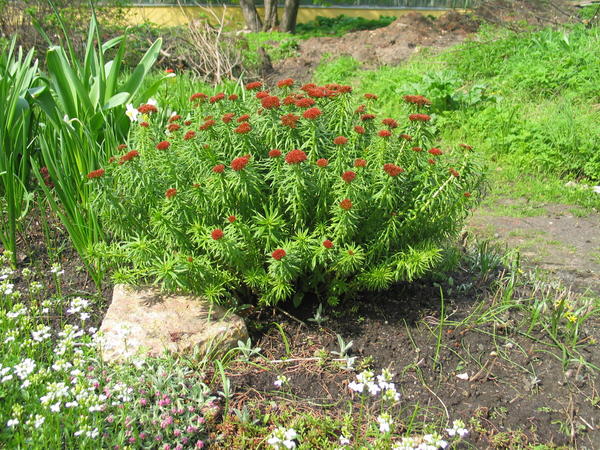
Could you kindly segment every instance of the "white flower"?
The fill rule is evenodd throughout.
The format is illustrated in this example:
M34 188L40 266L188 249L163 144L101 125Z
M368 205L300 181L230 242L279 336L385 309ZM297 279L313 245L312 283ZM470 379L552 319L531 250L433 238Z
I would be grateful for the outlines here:
M61 403L60 401L50 406L50 410L53 412L60 412Z
M148 98L147 104L155 106L158 106L158 103L156 99L152 98L150 98L149 100Z
M139 111L135 108L134 108L133 104L127 104L126 109L126 116L129 118L131 122L136 122L138 119Z
M32 373L36 366L35 361L29 358L27 358L13 368L15 373L22 381L26 378Z
M296 448L296 444L295 440L297 437L297 432L293 429L285 429L284 427L280 427L274 431L272 435L267 441L267 443L276 449L280 449L283 447L290 449Z
M90 314L86 312L82 312L80 316L80 320L83 321L87 320L90 316Z
M461 420L457 420L453 421L453 426L454 427L446 429L447 432L449 436L453 437L457 435L463 438L469 434L469 432L465 427L465 423Z
M7 427L11 428L19 424L19 420L15 418L11 419L7 422Z
M284 375L279 375L274 383L275 386L279 388L288 382L288 378Z
M357 383L353 381L349 383L348 388L353 391L360 393L362 393L364 389L364 384L362 383Z
M366 385L369 392L372 396L376 396L381 390L381 389L376 383L370 382L366 384Z
M340 444L344 446L350 444L350 439L343 434L339 437Z
M45 421L45 417L38 414L38 415L35 416L34 427L37 429L41 427Z
M57 276L64 274L64 270L62 270L60 264L53 264L50 270L50 272L56 275Z
M24 381L21 385L21 389L24 389L28 388L31 384L30 379L29 381L28 379Z
M41 342L51 337L50 331L51 329L49 326L39 325L36 331L32 331L31 333L32 335L32 339L37 342Z
M379 422L379 429L381 433L389 433L390 431L390 427L393 422L391 418L388 413L382 413L377 419L378 424Z

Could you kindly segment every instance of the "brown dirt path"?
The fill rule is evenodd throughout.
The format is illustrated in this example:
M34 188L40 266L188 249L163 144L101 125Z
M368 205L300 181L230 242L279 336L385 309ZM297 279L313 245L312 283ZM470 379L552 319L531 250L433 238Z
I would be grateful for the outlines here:
M490 238L511 248L519 248L525 268L540 269L558 278L568 287L577 292L600 296L600 214L595 213L580 217L573 213L574 209L571 205L551 204L545 206L542 215L530 217L516 217L496 214L493 209L480 208L475 211L468 226L477 235ZM505 204L512 201L508 199L502 199Z

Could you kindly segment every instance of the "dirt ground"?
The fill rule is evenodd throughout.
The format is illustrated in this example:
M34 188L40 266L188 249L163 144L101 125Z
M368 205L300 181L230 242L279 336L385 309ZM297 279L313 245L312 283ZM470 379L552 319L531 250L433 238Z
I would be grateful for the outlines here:
M347 386L354 378L353 372L316 357L339 349L336 334L352 344L350 355L371 360L370 368L377 373L384 367L397 374L395 380L402 393L401 402L396 415L403 428L417 407L417 421L433 422L460 418L470 423L471 434L468 441L474 448L520 448L540 442L552 446L600 448L600 429L597 424L598 408L592 400L597 394L597 375L578 363L565 368L548 345L548 338L540 329L531 332L538 342L522 335L528 322L515 311L506 312L504 326L472 323L444 327L436 365L436 338L440 315L440 289L434 280L422 280L412 284L401 284L383 293L362 294L321 327L306 321L312 314L308 311L288 310L306 324L304 326L282 314L254 316L258 323L281 322L289 343L289 351L285 348L280 331L272 329L265 333L255 330L254 345L262 348L265 360L256 364L241 364L230 368L229 373L236 393L233 402L236 407L257 408L263 413L283 413L269 409L276 405L280 409L305 410L341 418L353 401ZM455 290L443 283L448 320L458 322L470 316L480 299L494 300L493 277L486 280L460 270L453 274ZM587 323L586 336L600 338L599 323ZM286 375L290 381L285 389L278 389L272 384L278 375ZM592 364L600 364L599 353L583 350L585 358ZM225 427L233 439L240 430L232 426ZM227 448L226 440L215 447Z
M575 214L578 210L568 205L550 204L544 206L542 215L530 217L518 217L502 215L496 215L492 209L482 208L476 210L470 221L469 226L477 235L492 239L499 244L519 249L525 266L533 270L539 269L561 280L566 286L579 293L600 296L600 213L591 214L580 217ZM505 205L518 206L518 200L504 199L500 201Z
M361 62L366 69L386 65L397 65L425 47L432 49L442 49L458 43L465 39L468 34L477 31L479 27L479 21L469 16L454 12L450 12L437 19L417 13L411 13L401 17L388 26L380 29L353 32L340 37L326 37L312 38L299 42L299 56L274 63L274 71L268 78L274 80L289 77L305 82L310 80L315 69L327 55L342 56L351 56Z

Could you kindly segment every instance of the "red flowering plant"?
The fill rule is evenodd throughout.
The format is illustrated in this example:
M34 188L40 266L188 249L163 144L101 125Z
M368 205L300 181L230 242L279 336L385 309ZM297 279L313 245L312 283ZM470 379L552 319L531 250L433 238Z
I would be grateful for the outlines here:
M116 279L133 283L152 282L172 290L184 290L203 295L215 301L255 300L265 306L293 298L297 300L309 291L334 304L351 291L384 289L395 282L420 277L438 261L442 246L461 229L462 221L476 200L482 173L473 150L435 146L428 130L432 123L424 117L379 117L370 110L378 98L357 98L364 105L357 105L351 87L333 84L299 86L291 80L284 80L271 90L259 83L250 83L234 94L187 93L188 111L181 110L182 99L178 99L178 119L149 117L149 128L135 128L127 147L136 151L115 156L118 162L101 167L86 180L96 191L96 204L105 231L113 240L104 253ZM426 115L427 100L415 95L410 113ZM181 126L175 131L168 129L171 122Z

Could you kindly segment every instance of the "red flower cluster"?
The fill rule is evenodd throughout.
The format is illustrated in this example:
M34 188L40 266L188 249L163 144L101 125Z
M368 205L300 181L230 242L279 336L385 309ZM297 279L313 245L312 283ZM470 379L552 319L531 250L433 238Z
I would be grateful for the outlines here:
M421 147L412 147L412 150L416 152L420 152L424 149Z
M216 164L212 169L213 172L216 173L223 173L225 168L226 167L222 164Z
M166 74L174 73L174 69L170 68L167 68L165 71Z
M239 98L237 94L232 94L227 98L231 101L234 101L238 99Z
M304 161L306 161L307 157L306 153L304 151L297 149L295 149L291 151L285 156L285 159L286 163L291 164L298 164Z
M209 119L205 121L204 124L199 127L200 132L201 131L204 131L210 128L216 124L215 120L211 119Z
M279 149L273 149L269 151L268 156L272 158L280 157L282 153Z
M236 220L236 216L234 215L230 215L227 219L229 223L234 223Z
M168 125L168 129L170 132L174 132L180 129L182 127L179 124L175 123L171 123Z
M227 113L222 116L222 121L225 123L230 123L233 119L235 115L235 113Z
M433 159L428 159L428 163L431 165L435 165L436 163L437 162Z
M131 151L122 156L121 157L119 160L119 164L124 164L122 163L127 162L133 160L134 158L139 156L139 152L135 150L131 150Z
M409 116L409 120L414 121L426 122L430 120L431 118L429 115L425 114L410 114Z
M405 94L404 99L407 103L415 104L419 106L431 105L431 101L425 97L421 95L406 95Z
M189 126L193 123L192 122L191 120L186 120L184 123L184 125Z
M390 128L397 128L398 126L398 125L397 121L391 118L386 118L382 120L382 123Z
M153 113L158 111L156 106L151 104L144 104L139 107L138 106L138 111L143 114L148 114Z
M215 103L224 99L225 98L225 94L223 93L219 93L214 96L211 97L209 101L211 102L209 103Z
M222 230L217 228L218 229L214 229L211 233L211 236L213 240L221 240L219 239L223 238L224 234Z
M401 134L399 137L407 141L411 141L413 139L411 135L405 134Z
M281 106L280 99L276 96L267 96L261 100L261 104L263 108L268 109L273 109L278 108Z
M355 132L359 134L364 134L365 132L365 128L359 125L358 125L354 127Z
M368 100L374 100L378 99L378 96L374 94L370 93L366 93L365 95L364 93L364 98L366 98Z
M272 252L272 256L275 260L279 261L280 260L284 257L286 256L286 254L285 250L278 248Z
M265 98L269 96L269 92L267 91L261 91L257 93L255 97L258 99L261 99Z
M169 118L168 122L173 122L181 119L181 115L177 114L174 115L173 115Z
M362 114L366 111L366 107L365 105L361 105L357 107L355 111L355 114Z
M432 148L427 152L430 154L436 156L442 155L443 153L441 149L437 148Z
M313 89L317 87L317 85L313 83L310 83L303 85L300 89L306 92L307 91L310 89Z
M352 171L347 171L343 173L341 177L346 183L350 183L351 182L355 179L356 175L356 173Z
M322 113L320 109L315 107L306 110L303 115L304 118L313 120L320 116Z
M161 141L156 145L156 149L161 150L165 150L169 148L170 146L170 142L168 141Z
M238 134L244 134L249 133L252 129L251 125L247 122L244 122L234 129L234 132Z
M235 171L240 171L244 169L248 163L249 161L249 157L247 156L242 156L244 157L239 157L234 159L231 163L231 168Z
M166 190L165 195L166 198L169 199L173 197L177 194L177 190L174 188L170 188Z
M280 88L293 86L294 82L294 80L290 78L286 78L288 79L284 79L277 82L277 86Z
M125 144L119 144L117 148L119 150L123 150L127 148L127 145Z
M364 114L361 116L361 120L363 121L367 121L375 119L377 117L373 114Z
M245 114L241 116L236 120L239 123L246 122L250 119L250 115L246 114Z
M359 158L354 161L354 167L366 167L367 163L367 162L365 159Z
M322 243L325 248L330 249L334 247L334 245L332 241L327 239L322 242L324 243Z
M186 132L186 134L184 136L184 140L189 140L194 138L196 134L195 132L190 130L191 131Z
M257 81L255 82L253 82L249 83L245 86L246 90L255 90L261 87L262 87L262 83Z
M309 108L315 105L317 103L311 98L300 98L295 101L295 105L300 108Z
M353 205L350 199L346 198L347 199L342 200L339 204L340 207L345 210L349 210L351 209Z
M328 159L322 158L321 158L316 161L317 166L323 168L327 167L329 163Z
M195 93L190 97L190 101L203 101L207 99L208 97L206 94L202 93Z
M140 125L142 127L147 128L149 127L149 123L144 121L145 122L140 122L139 126Z
M397 176L405 170L403 168L396 165L395 164L387 163L388 164L384 164L383 169L389 176L393 177Z
M383 138L387 138L391 136L393 134L388 130L380 130L378 133L379 136Z
M333 92L330 90L326 88L322 87L314 87L316 88L307 89L306 92L310 97L317 98L324 98L332 96Z
M333 84L327 84L326 83L325 88L330 90L334 92L334 94L352 93L352 87L348 85L340 85L336 83L331 83Z
M102 177L104 175L105 171L105 169L101 169L103 168L95 170L87 174L87 178L89 179L93 179Z
M300 118L300 117L290 113L285 115L281 117L281 121L284 126L287 126L291 128L296 128L297 126L297 122Z
M471 193L469 192L465 192L464 195L464 197L468 198L471 197Z
M348 139L346 137L342 136L337 136L339 137L334 138L333 143L336 145L340 145L338 146L345 145L348 141Z
M460 175L458 171L457 171L453 168L449 168L449 173L453 176L458 178Z

